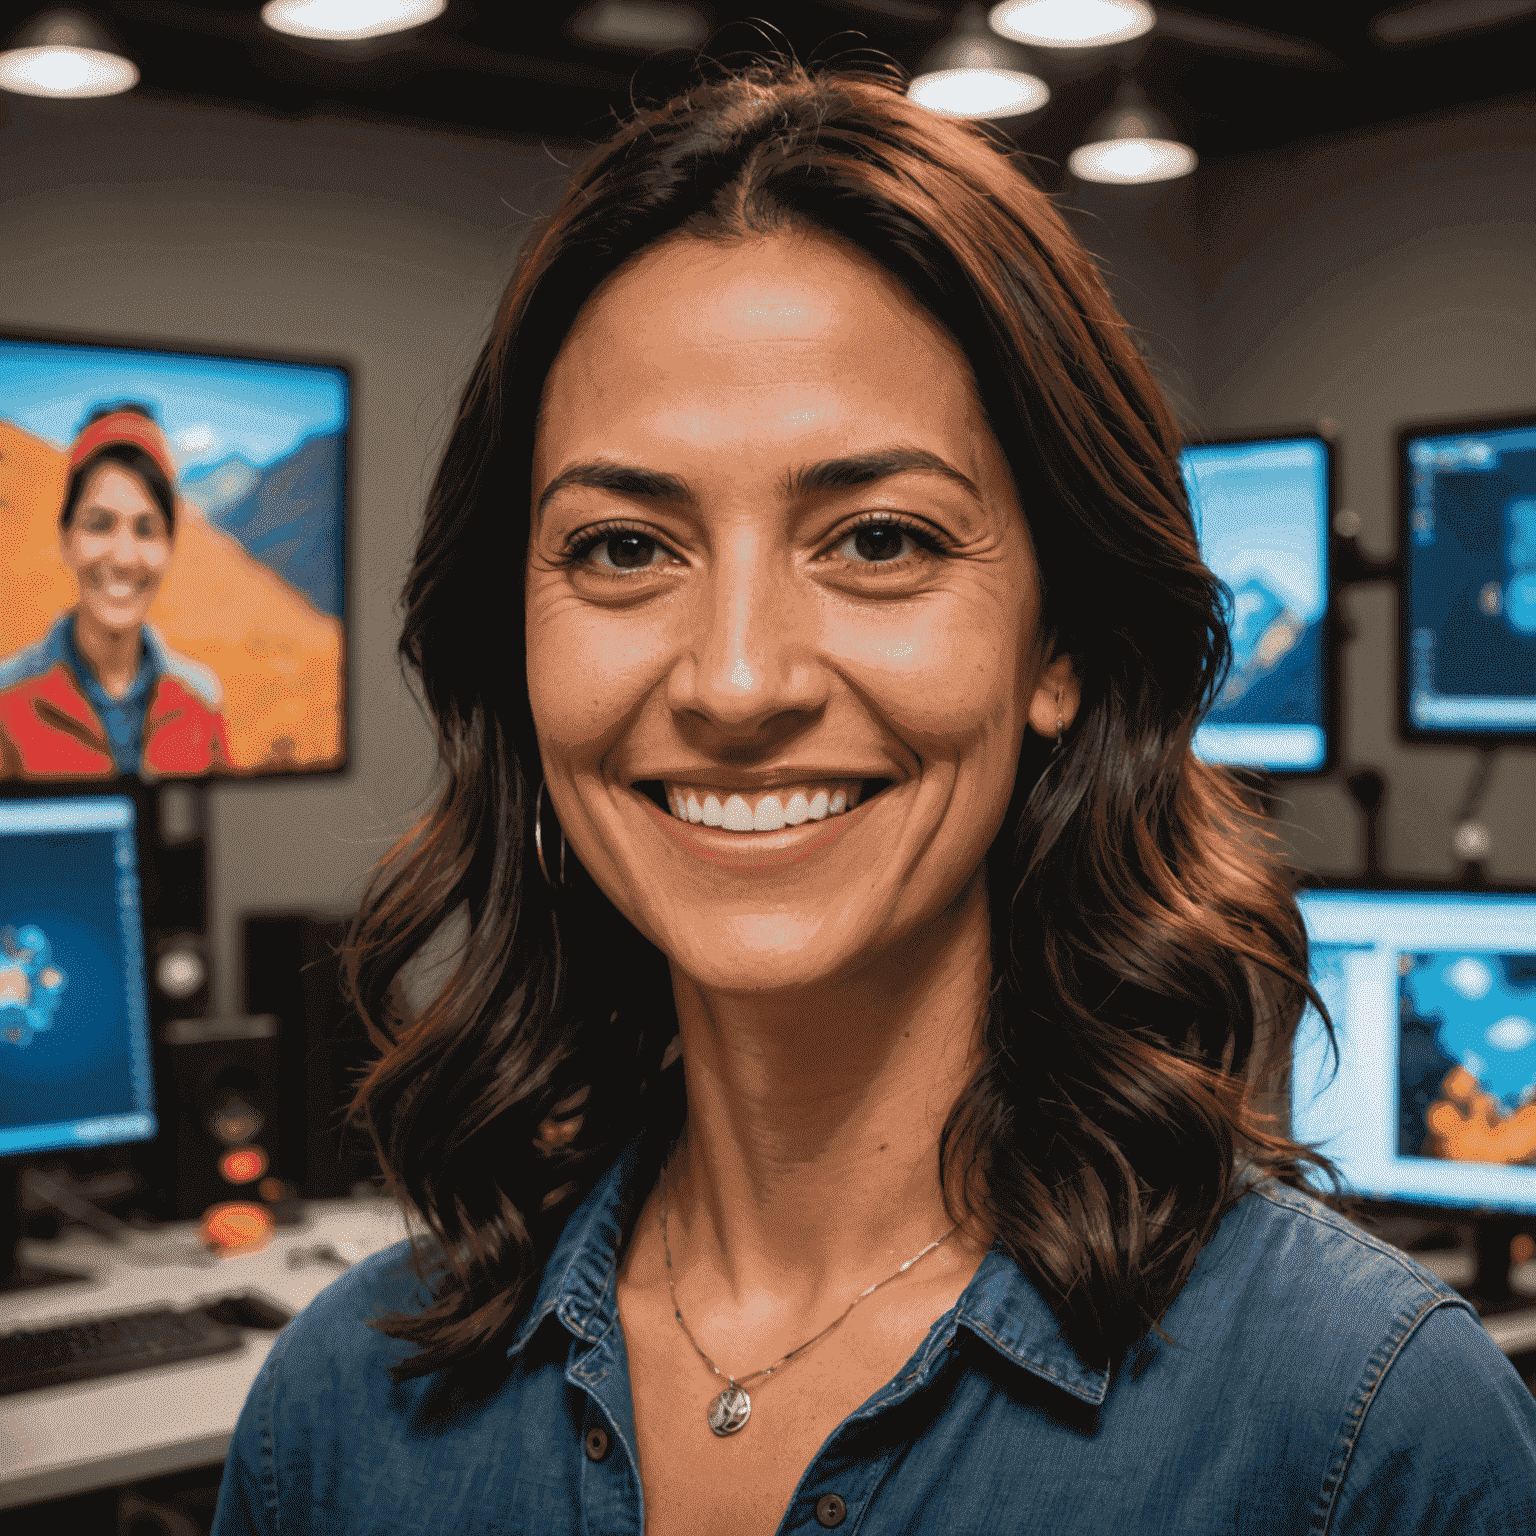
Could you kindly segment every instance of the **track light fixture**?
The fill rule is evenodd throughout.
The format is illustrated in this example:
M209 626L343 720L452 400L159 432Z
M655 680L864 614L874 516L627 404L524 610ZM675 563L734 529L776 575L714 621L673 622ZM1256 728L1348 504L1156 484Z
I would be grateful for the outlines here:
M274 30L302 38L335 41L365 40L405 31L435 19L446 10L446 0L269 0L261 9L261 21Z
M1001 36L1032 45L1062 48L1097 47L1129 41L1151 30L1157 20L1151 7L1140 0L1006 0L993 6L988 16L990 27Z
M1141 184L1177 178L1194 171L1198 159L1193 149L1179 141L1172 122L1152 105L1135 81L1124 80L1110 109L1089 125L1084 142L1068 156L1068 170L1079 179L1112 184Z
M124 56L109 32L92 17L74 10L52 10L42 13L19 29L0 56L0 89L36 97L81 98L114 95L130 90L141 77L134 63Z
M972 2L963 7L951 32L924 56L907 90L907 96L940 115L976 119L991 119L1013 117L1036 111L1050 99L1049 87L1033 72L1024 47L1001 37L990 29L983 6Z

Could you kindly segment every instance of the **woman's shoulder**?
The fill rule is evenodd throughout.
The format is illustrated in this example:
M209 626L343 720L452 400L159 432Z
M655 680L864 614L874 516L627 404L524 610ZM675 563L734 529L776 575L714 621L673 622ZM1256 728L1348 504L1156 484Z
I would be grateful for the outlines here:
M387 1337L368 1324L386 1313L419 1311L430 1303L429 1287L418 1278L411 1263L411 1241L407 1237L356 1262L323 1289L277 1336L269 1360L281 1374L284 1391L327 1391L352 1377L373 1377L395 1359L410 1355L412 1347Z
M224 694L221 679L212 668L190 656L171 647L153 626L146 624L144 630L146 639L154 648L156 658L162 674L173 679L189 692L208 710L216 713L222 709Z
M1331 1331L1398 1329L1405 1333L1431 1308L1447 1305L1460 1309L1476 1324L1476 1311L1452 1286L1405 1251L1377 1237L1312 1194L1267 1176L1255 1176L1202 1255L1191 1278L1196 1286L1249 1297L1254 1304L1242 1311L1246 1328L1284 1330L1294 1326L1300 1314Z
M0 689L8 689L29 682L49 671L62 657L61 633L69 615L65 614L55 621L44 636L0 658Z

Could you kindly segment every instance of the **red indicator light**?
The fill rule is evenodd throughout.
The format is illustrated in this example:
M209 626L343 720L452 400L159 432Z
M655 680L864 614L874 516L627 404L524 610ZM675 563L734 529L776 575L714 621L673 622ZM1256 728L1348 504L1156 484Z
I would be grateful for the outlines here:
M219 1165L221 1173L226 1181L235 1184L244 1184L254 1181L266 1173L268 1166L268 1158L264 1149L258 1146L247 1145L230 1149L220 1159Z
M226 1202L211 1207L204 1212L200 1225L200 1239L206 1247L225 1253L252 1251L264 1247L270 1239L274 1224L269 1212L259 1204L247 1202Z

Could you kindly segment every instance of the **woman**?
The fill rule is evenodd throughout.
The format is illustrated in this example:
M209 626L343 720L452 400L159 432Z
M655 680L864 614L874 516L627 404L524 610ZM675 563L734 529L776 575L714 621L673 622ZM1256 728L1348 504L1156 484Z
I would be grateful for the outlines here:
M58 618L43 639L0 662L0 775L42 778L205 774L229 763L219 680L210 668L169 648L145 618L172 559L175 531L175 465L168 442L147 405L126 402L94 409L70 450L68 484L59 520L61 558L77 580L78 602Z
M1536 1405L1467 1305L1432 1274L1302 1190L1300 1163L1328 1161L1268 1129L1264 1107L1308 997L1305 936L1271 837L1227 777L1189 752L1228 653L1215 580L1199 560L1170 415L1085 254L1047 201L974 126L933 116L880 78L773 63L726 76L621 127L526 244L438 472L408 590L403 642L439 727L446 782L433 813L388 859L358 918L350 974L382 1056L355 1096L396 1197L431 1233L358 1264L277 1338L229 1447L216 1531L767 1532L839 1526L874 1532L1485 1530L1536 1512ZM456 909L467 923L437 995L407 1008L403 967Z

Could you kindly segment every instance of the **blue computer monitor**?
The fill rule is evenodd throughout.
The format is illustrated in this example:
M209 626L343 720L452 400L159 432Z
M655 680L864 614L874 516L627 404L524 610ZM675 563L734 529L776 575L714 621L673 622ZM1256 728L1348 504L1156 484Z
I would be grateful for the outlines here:
M69 799L0 799L0 1158L150 1140L157 1133L148 1011L134 802L126 796L104 795Z
M1229 621L1235 659L1224 687L1196 734L1193 749L1206 762L1255 767L1286 775L1318 774L1330 766L1332 693L1327 629L1330 591L1329 542L1333 454L1321 433L1298 432L1281 435L1215 439L1183 448L1180 459L1204 560L1233 593Z
M1296 1037L1291 1088L1291 1126L1294 1139L1317 1144L1335 1161L1351 1195L1438 1213L1536 1215L1536 894L1457 893L1398 890L1306 890L1297 895L1311 944L1312 979L1334 1023L1339 1053L1337 1073L1320 1017L1309 1007ZM1309 1171L1309 1182L1326 1194L1332 1188Z
M1401 565L1400 726L1406 739L1493 743L1536 740L1536 413L1519 417L1403 428L1398 436Z

